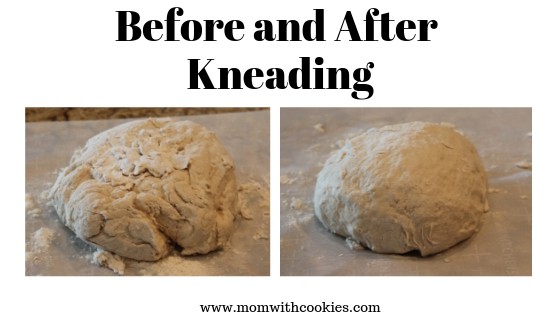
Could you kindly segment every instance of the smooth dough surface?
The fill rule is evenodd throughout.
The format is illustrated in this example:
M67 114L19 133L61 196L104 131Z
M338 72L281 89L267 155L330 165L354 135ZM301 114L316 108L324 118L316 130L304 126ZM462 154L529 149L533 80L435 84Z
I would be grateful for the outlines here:
M124 124L101 133L89 139L84 147L73 154L69 166L62 170L51 190L49 195L62 222L83 240L100 248L128 258L146 261L155 261L167 255L173 246L180 246L182 255L203 254L224 247L232 232L234 219L238 213L237 200L237 188L233 160L213 133L202 126L189 121L178 121L149 119Z
M344 146L328 159L318 176L314 197L315 214L330 231L346 237L350 237L377 253L404 253L417 250L424 256L438 253L470 237L478 227L483 213L487 208L487 179L482 163L473 145L463 136L445 124L415 122L372 129L346 142Z

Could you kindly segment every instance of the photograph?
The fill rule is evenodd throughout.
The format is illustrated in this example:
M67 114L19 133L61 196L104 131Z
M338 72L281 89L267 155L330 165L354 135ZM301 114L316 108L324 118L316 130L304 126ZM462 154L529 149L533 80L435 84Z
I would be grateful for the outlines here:
M144 275L167 276L266 276L270 274L270 140L270 108L53 108L27 107L26 111L25 140L25 276L107 276L114 275L137 276Z
M532 276L532 108L400 108L281 108L281 163L280 167L281 203L281 261L281 276Z

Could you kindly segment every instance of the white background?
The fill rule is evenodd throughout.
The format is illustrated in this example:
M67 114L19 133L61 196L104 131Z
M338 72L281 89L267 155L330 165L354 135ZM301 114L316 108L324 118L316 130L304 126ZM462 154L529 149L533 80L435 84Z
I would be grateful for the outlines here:
M65 314L110 312L191 314L200 312L199 304L277 304L284 302L315 304L322 302L342 304L380 304L383 314L525 314L540 309L554 312L557 295L552 293L558 277L557 262L552 256L556 249L558 213L557 190L557 128L559 32L554 1L432 1L283 1L279 3L264 1L48 1L1 2L1 87L3 116L2 131L3 194L2 243L2 307L13 312L51 312ZM533 108L533 214L533 277L279 277L279 110L286 106L525 106ZM271 106L271 277L82 278L24 277L24 139L24 106ZM324 57L326 66L354 69L370 61L375 62L371 82L376 92L370 100L358 101L351 98L349 90L187 90L187 58L215 58L214 66L267 69L274 66L289 69L299 66L299 56ZM245 23L245 38L239 42L229 42L220 34L217 42L147 42L117 42L117 10L131 10L140 13L142 21L150 19L165 20L167 12L173 6L181 6L186 12L180 19L239 19ZM334 42L345 12L350 9L361 30L366 11L373 6L397 19L435 19L440 24L436 30L430 30L430 42ZM255 42L252 37L255 20L297 19L302 22L313 17L313 8L325 8L325 42Z

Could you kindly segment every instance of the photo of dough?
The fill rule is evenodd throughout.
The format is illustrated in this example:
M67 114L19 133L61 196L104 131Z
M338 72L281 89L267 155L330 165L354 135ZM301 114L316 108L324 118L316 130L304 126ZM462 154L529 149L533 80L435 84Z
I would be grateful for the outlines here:
M26 275L269 275L269 110L239 110L233 113L213 113L220 110L209 110L207 114L171 117L160 117L148 109L137 109L149 113L149 118L27 122L26 127ZM29 108L28 116L42 110Z
M281 276L316 275L531 275L532 255L531 243L532 237L531 203L532 179L531 108L281 108Z

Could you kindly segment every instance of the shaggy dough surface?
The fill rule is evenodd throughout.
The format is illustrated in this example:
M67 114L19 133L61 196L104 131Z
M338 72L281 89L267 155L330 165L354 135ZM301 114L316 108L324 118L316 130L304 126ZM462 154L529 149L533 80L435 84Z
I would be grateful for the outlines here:
M314 198L315 214L330 231L346 237L350 237L374 251L380 253L403 253L418 250L424 257L444 250L471 236L479 225L482 213L487 209L487 181L484 168L474 146L463 136L446 124L439 124L415 122L372 129L350 140L328 160L318 176Z
M90 139L82 149L76 151L72 157L69 166L62 170L51 190L49 195L62 222L84 240L100 248L127 258L146 261L155 261L167 255L173 246L180 246L182 255L203 254L224 247L233 231L233 222L239 211L237 205L237 188L233 161L223 146L212 132L194 122L149 119L124 124L99 134Z

